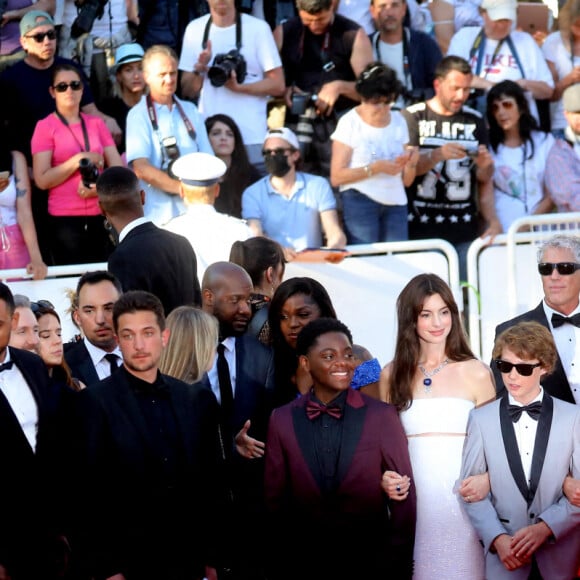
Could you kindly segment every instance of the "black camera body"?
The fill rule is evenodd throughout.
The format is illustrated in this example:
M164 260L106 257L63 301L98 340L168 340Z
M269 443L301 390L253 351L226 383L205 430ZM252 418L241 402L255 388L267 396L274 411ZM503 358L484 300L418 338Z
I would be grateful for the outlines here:
M75 0L75 4L79 10L77 17L73 23L71 29L71 37L74 39L78 38L83 34L87 34L91 32L95 19L103 17L104 12L104 8L108 0Z
M244 82L247 72L247 64L243 56L238 49L233 49L225 54L219 54L215 56L214 63L208 70L208 77L212 85L216 87L220 87L224 85L230 77L232 71L235 71L237 81L240 85Z
M173 137L167 137L162 139L161 142L164 151L164 155L169 161L167 168L167 172L171 177L175 177L171 169L173 164L180 156L180 151L177 142L176 138L172 136Z
M291 96L291 106L290 113L294 115L304 115L308 107L314 104L317 99L317 94L313 93L303 93L293 92Z
M84 187L89 187L94 184L95 184L99 176L99 171L97 167L90 159L85 157L80 159L79 166L79 170Z

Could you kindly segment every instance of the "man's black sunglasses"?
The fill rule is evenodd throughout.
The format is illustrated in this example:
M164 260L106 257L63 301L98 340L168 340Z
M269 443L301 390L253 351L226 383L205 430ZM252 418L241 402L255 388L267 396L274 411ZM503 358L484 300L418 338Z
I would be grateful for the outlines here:
M56 36L56 31L54 29L46 32L43 32L30 35L27 35L26 38L31 38L35 40L39 44L43 42L46 36L51 41L56 39L57 35Z
M516 364L505 361L501 359L493 359L496 366L501 373L510 373L515 366L517 372L522 376L531 376L534 369L541 366L541 363L537 363L533 364L529 363L520 363Z
M580 264L572 262L567 262L553 263L543 262L538 264L538 270L541 276L547 276L551 275L554 269L557 269L559 275L571 275L580 269Z

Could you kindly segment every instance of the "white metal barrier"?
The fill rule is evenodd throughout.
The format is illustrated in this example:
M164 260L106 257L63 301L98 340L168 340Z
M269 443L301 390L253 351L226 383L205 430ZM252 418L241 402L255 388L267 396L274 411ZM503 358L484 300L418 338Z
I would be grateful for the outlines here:
M338 315L350 328L356 341L365 346L384 364L392 358L396 334L396 298L406 283L414 276L423 272L434 272L449 283L458 304L462 305L462 294L459 284L458 258L455 249L445 240L422 240L409 242L398 242L351 246L347 249L353 254L338 264L293 262L288 264L285 277L300 276L310 276L321 282L328 290ZM70 305L67 295L68 290L75 289L78 278L83 272L107 268L106 263L50 267L47 279L33 282L22 269L0 271L0 278L8 284L14 293L24 294L34 301L45 299L51 301L61 316L64 341L70 340L78 331L67 314Z

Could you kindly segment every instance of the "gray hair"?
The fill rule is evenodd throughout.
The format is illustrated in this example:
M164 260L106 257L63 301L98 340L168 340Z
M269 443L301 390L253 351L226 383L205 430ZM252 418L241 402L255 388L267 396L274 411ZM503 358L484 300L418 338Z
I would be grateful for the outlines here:
M31 303L30 299L26 296L21 294L14 294L14 307L17 308L31 308Z
M573 235L556 234L541 244L537 252L537 257L538 263L543 262L543 257L547 249L553 248L566 249L570 250L574 255L576 262L580 262L580 237Z

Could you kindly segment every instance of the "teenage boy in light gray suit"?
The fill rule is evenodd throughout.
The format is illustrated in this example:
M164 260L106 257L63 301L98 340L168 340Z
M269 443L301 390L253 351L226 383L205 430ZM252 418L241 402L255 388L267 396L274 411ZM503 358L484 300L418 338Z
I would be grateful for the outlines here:
M493 352L494 363L499 369L508 395L472 411L468 425L468 434L464 448L461 478L485 472L489 474L491 491L483 500L471 503L466 497L466 510L483 543L486 554L486 578L497 580L524 580L532 579L569 580L575 577L580 563L580 508L572 505L564 495L562 487L566 477L580 478L580 408L552 397L540 386L540 380L553 369L557 356L554 341L548 329L536 322L522 322L508 329L497 338Z

